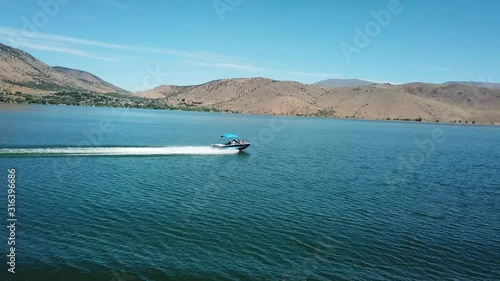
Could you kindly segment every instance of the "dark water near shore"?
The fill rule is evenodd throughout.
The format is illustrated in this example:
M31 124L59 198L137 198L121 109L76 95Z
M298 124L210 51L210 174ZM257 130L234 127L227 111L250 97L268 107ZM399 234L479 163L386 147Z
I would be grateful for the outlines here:
M6 225L7 168L16 168L17 186L16 275L7 273L8 232L5 226L0 226L1 280L169 280L214 279L333 280L337 279L378 280L500 280L500 128L495 127L282 117L148 110L0 104L0 168L2 225ZM246 153L221 153L207 147L225 132L235 133L253 143Z

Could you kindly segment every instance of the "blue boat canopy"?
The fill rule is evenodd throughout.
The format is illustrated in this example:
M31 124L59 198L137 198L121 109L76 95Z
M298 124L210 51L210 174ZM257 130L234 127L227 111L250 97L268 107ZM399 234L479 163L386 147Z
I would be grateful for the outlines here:
M227 139L232 138L238 139L237 138L239 137L237 135L231 134L225 134L222 136L220 137L229 138Z

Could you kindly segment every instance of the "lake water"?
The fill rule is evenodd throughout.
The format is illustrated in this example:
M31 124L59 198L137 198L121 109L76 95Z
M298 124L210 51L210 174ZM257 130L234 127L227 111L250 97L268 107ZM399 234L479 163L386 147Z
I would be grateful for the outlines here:
M1 214L6 219L7 169L16 168L16 215L18 219L16 233L16 275L7 272L8 228L1 226L1 280L235 280L331 280L335 279L380 280L500 280L500 128L496 127L290 117L284 117L148 110L0 104L0 148ZM234 133L253 143L245 153L225 153L209 148L224 133Z

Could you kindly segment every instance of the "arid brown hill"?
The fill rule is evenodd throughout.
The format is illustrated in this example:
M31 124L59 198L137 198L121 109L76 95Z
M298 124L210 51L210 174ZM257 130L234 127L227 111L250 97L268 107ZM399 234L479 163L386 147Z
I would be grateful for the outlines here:
M500 123L500 90L493 87L478 87L476 83L452 83L440 84L412 83L403 85L375 84L361 86L333 88L302 84L294 81L280 81L263 78L238 78L211 81L200 85L186 86L165 85L145 91L132 93L136 96L160 100L169 105L215 108L219 110L235 111L243 113L264 114L322 116L348 118L437 121L450 122ZM61 67L51 67L23 51L0 44L0 92L12 92L19 91L30 94L43 94L60 91L69 91L103 93L125 93L127 92L87 72Z
M96 84L106 86L113 89L115 93L126 93L127 91L111 84L111 83L107 82L91 73L85 71L74 69L58 66L53 66L52 68L59 71L67 74L81 80L91 82L89 83Z
M125 91L106 82L88 73L76 70L54 68L38 60L24 51L0 44L0 91L4 90L12 92L19 91L34 94L41 94L60 91L75 91L101 93L124 93Z
M230 110L244 113L265 114L325 116L345 118L408 120L422 119L422 121L459 122L496 123L500 122L500 90L459 84L438 85L434 84L416 83L402 85L380 84L357 87L332 89L290 81L279 81L263 78L239 78L212 81L201 85L180 87L174 86L163 86L140 93L133 93L143 97L163 99L167 103L171 105L180 105L214 107L221 110Z

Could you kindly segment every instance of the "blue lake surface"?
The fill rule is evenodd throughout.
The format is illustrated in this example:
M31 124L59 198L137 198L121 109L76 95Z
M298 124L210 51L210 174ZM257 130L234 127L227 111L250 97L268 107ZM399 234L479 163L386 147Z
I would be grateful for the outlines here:
M320 280L500 280L500 127L477 126L266 116L190 112L57 106L0 104L0 151L1 213L6 226L7 169L16 168L16 215L18 219L16 234L16 275L7 272L8 228L1 226L1 280ZM209 148L224 133L234 133L253 144L245 153L225 153Z

